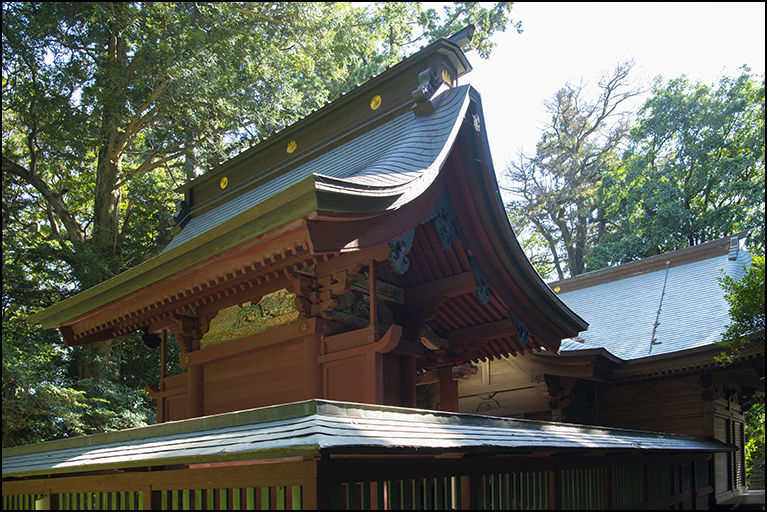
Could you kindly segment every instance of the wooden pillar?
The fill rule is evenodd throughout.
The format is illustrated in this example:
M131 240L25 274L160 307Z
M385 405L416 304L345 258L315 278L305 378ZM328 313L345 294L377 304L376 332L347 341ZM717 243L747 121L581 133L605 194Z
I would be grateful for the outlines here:
M384 405L384 387L383 364L383 354L376 352L369 352L363 356L365 368L364 372L364 382L359 384L364 385L364 402L375 405Z
M370 328L373 332L373 341L378 341L379 337L377 317L377 286L376 281L377 277L376 272L376 261L372 258L369 264L369 296L370 306L369 310L370 318L369 322Z
M191 418L204 416L204 396L203 367L199 365L188 366L187 380L188 400L188 417Z
M401 390L401 406L414 408L417 406L416 395L416 360L415 356L400 356L400 370L401 376L400 380Z
M161 338L161 357L160 380L159 387L160 391L165 391L165 384L164 380L166 376L167 362L167 330L163 328Z
M452 377L452 367L445 367L439 369L440 411L453 412L458 412L458 384Z
M304 387L305 399L323 399L323 386L322 367L318 362L318 358L320 354L321 340L319 335L304 336L303 343L304 352L303 356L304 360Z
M474 488L471 481L475 478L477 474L473 473L469 476L460 476L461 494L461 510L472 510L473 506L476 502L476 498L472 496L472 492Z

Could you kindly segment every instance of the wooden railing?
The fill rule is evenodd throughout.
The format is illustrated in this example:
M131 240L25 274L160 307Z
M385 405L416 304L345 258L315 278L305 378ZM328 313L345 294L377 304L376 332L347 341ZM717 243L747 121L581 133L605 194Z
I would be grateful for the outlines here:
M124 472L44 478L3 482L3 510L30 510L39 506L62 510L295 510L325 508L340 510L457 510L636 509L709 507L713 491L709 460L690 461L682 459L668 461L658 458L611 461L597 457L563 458L453 458L443 459L402 457L385 459L350 459L273 461L267 464L251 461L245 465Z

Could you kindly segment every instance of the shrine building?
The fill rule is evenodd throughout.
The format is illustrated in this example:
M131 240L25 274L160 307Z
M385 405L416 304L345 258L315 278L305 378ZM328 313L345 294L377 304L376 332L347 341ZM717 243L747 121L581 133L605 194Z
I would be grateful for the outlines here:
M266 140L182 186L178 213L170 220L175 237L161 255L28 318L28 322L58 329L67 347L82 346L140 331L147 345L160 347L164 369L168 331L183 347L179 362L184 372L150 384L150 394L158 400L157 425L3 450L4 508L134 508L369 508L610 508L671 506L707 508L711 503L713 453L735 449L709 438L459 414L458 382L476 373L478 363L544 352L556 357L563 339L575 338L589 326L541 280L517 241L501 199L490 154L480 94L462 79L472 69L461 48L470 40L473 26L448 39L441 39ZM432 404L417 392L425 376L433 378L439 392Z

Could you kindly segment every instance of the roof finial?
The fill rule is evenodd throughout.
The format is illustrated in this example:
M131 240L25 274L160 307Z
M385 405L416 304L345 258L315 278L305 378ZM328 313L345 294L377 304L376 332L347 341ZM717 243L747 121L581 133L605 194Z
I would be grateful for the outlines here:
M475 30L475 24L470 24L458 32L448 38L448 40L454 43L460 47L470 43L473 37Z

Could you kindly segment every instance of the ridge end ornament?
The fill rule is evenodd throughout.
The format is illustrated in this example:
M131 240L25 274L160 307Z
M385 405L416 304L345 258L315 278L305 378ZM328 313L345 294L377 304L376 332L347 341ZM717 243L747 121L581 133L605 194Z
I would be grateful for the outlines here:
M400 238L388 243L391 250L389 257L389 261L396 274L401 275L407 271L409 267L409 260L406 255L408 254L412 247L414 236L414 230L412 230Z

